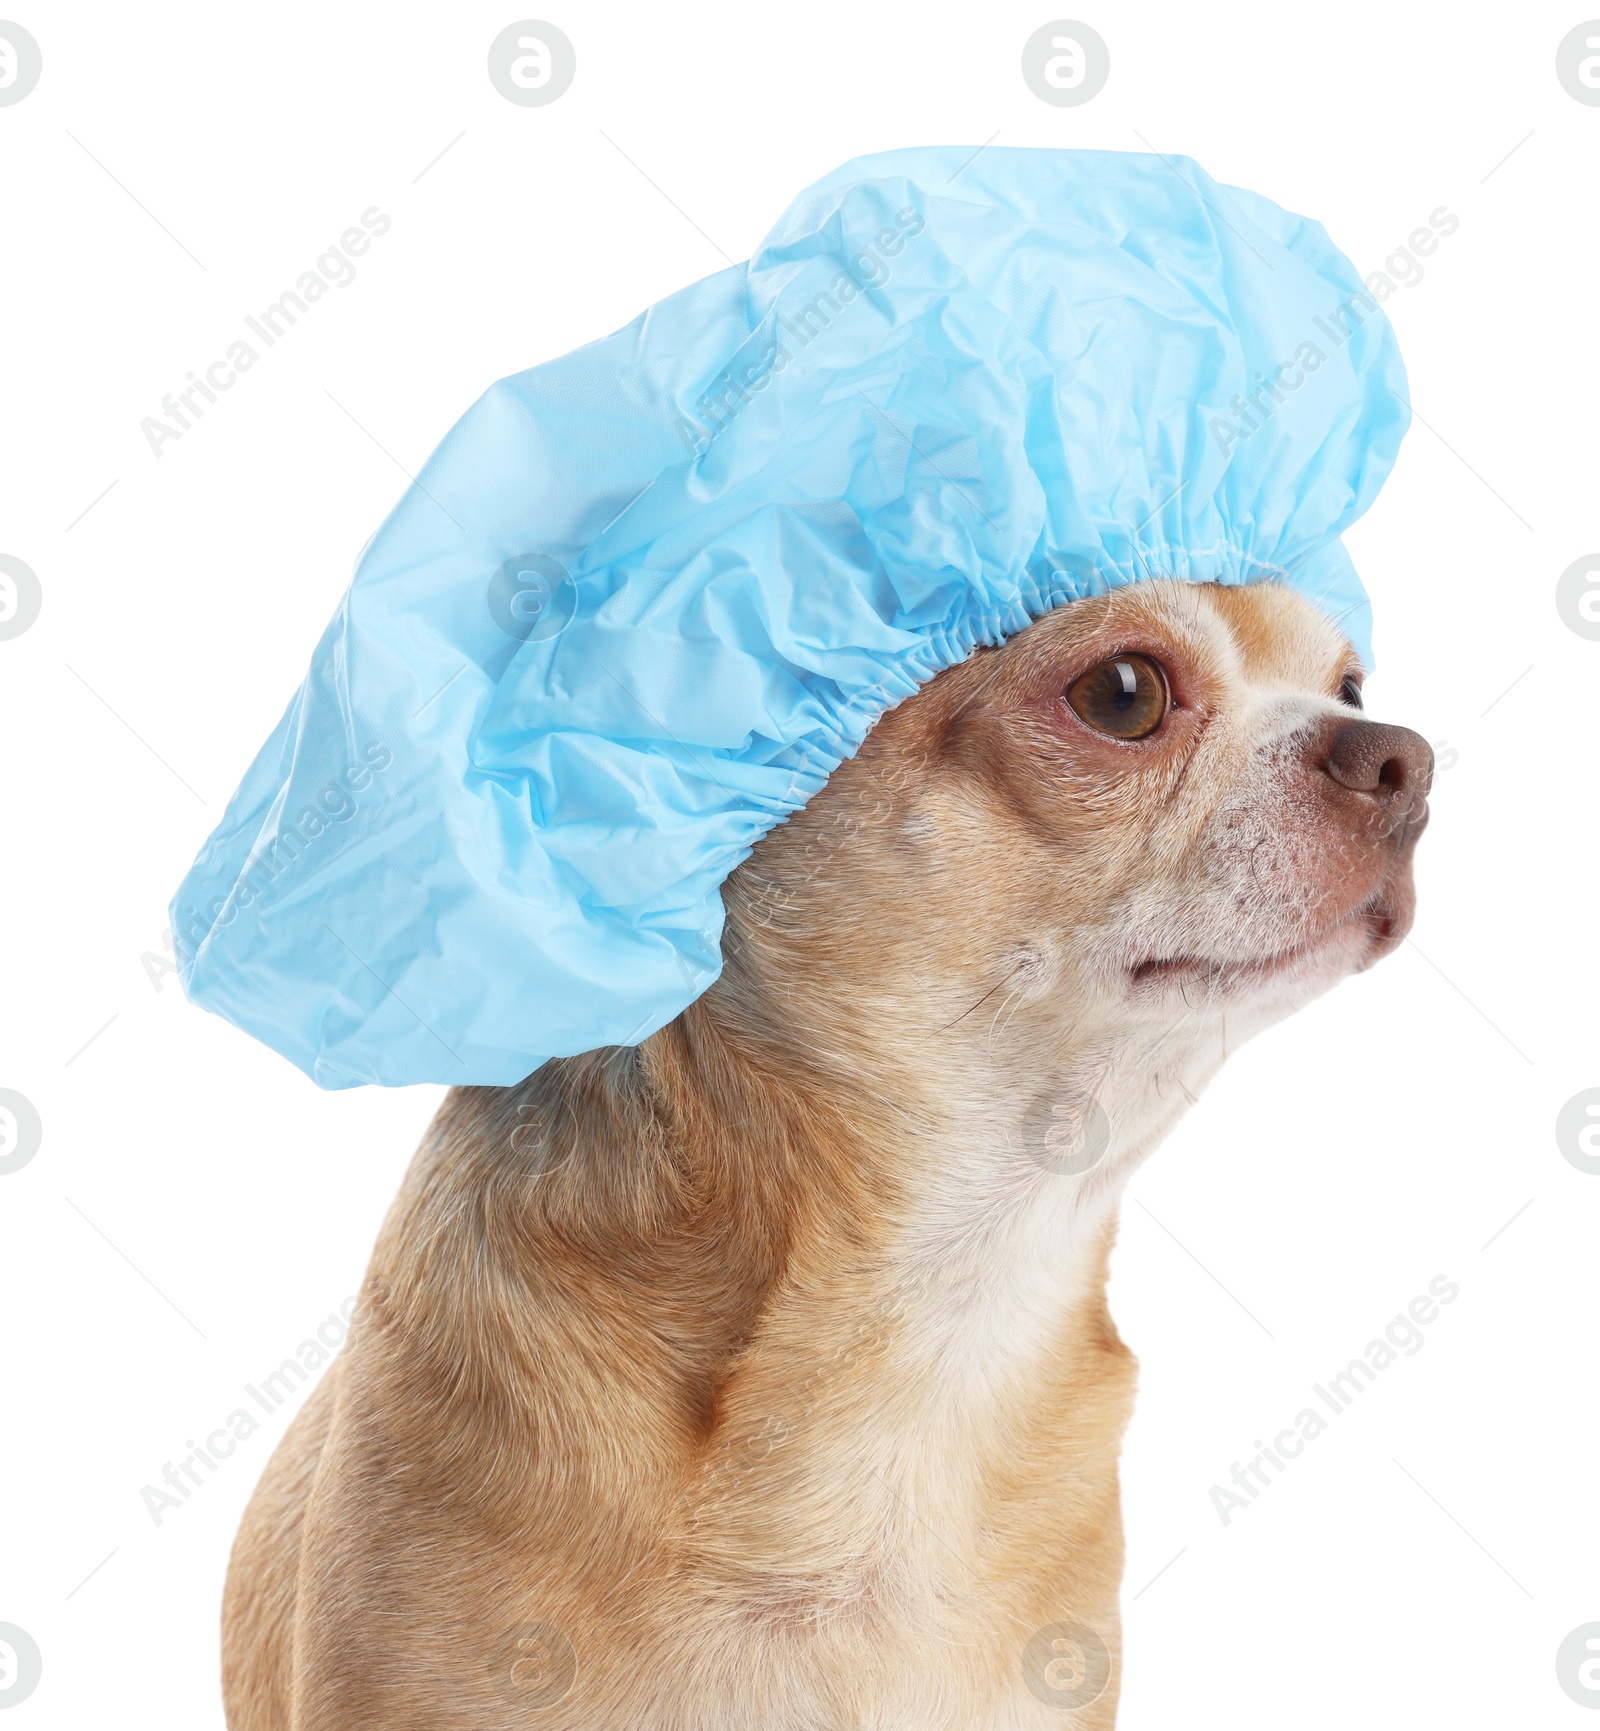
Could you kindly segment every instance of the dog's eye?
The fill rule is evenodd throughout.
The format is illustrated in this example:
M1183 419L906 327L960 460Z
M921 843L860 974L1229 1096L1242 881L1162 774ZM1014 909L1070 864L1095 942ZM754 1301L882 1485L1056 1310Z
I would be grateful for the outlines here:
M1350 707L1361 711L1364 707L1361 685L1353 676L1346 676L1342 682L1339 693L1340 701Z
M1066 701L1082 720L1096 730L1119 739L1137 739L1150 735L1160 726L1170 704L1165 680L1157 665L1142 655L1131 654L1109 658L1078 678L1066 693Z

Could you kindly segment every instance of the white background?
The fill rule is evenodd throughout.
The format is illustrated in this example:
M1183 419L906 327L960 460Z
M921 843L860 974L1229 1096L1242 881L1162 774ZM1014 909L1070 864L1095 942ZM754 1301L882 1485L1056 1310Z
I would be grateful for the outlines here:
M1594 1254L1600 1183L1560 1157L1555 1113L1600 1077L1595 1041L1595 715L1600 647L1565 628L1553 603L1557 574L1596 545L1595 184L1600 118L1556 82L1555 47L1584 10L1082 3L1111 50L1110 83L1083 108L1046 107L1019 75L1023 40L1061 12L1013 4L549 5L578 51L574 86L549 108L512 107L485 75L488 41L526 11L480 4L136 8L6 1L44 51L38 89L0 114L4 420L0 420L0 550L30 563L45 592L39 622L0 648L5 913L0 1076L43 1114L41 1153L0 1183L0 1312L4 1317L0 1611L43 1649L44 1682L5 1727L219 1727L215 1627L228 1543L283 1414L156 1527L139 1493L356 1289L375 1230L439 1091L320 1093L282 1060L151 980L168 898L293 689L362 545L435 442L488 382L616 328L654 299L749 252L799 188L854 154L926 142L1187 152L1215 176L1317 217L1367 273L1443 204L1460 218L1418 282L1389 300L1420 414L1386 490L1348 542L1376 603L1378 663L1369 708L1436 741L1441 761L1412 945L1240 1054L1133 1186L1114 1268L1113 1311L1143 1370L1127 1451L1124 1727L1559 1727L1592 1723L1556 1686L1557 1645L1599 1612ZM1441 1273L1461 1296L1285 1476L1225 1528L1207 1493ZM374 204L393 229L197 426L153 458L139 426Z

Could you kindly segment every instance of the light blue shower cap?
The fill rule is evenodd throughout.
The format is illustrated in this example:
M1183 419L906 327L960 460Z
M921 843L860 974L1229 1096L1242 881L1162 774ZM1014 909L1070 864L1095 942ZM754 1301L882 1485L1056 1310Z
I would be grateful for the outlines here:
M922 148L856 159L801 194L752 257L662 300L614 335L495 384L454 426L367 548L305 679L171 904L188 995L286 1055L320 1084L516 1083L549 1057L637 1041L678 1015L720 971L721 883L769 828L808 802L881 714L938 672L1070 600L1152 578L1292 585L1325 609L1369 661L1367 600L1338 536L1376 496L1406 427L1404 374L1389 323L1322 228L1173 157L1051 150Z

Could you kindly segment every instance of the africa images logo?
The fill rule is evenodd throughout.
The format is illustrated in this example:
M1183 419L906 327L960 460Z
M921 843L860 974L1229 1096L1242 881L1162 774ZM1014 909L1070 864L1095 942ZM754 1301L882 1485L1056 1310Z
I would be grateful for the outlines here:
M1400 1355L1414 1356L1426 1345L1422 1327L1432 1323L1459 1295L1460 1287L1443 1274L1430 1281L1427 1295L1419 1295L1385 1327L1383 1337L1372 1340L1361 1357L1354 1358L1325 1384L1313 1384L1313 1391L1331 1416L1343 1415ZM1233 1462L1230 1475L1234 1489L1221 1485L1210 1486L1210 1499L1224 1526L1229 1525L1234 1512L1247 1509L1274 1480L1269 1465L1279 1477L1304 1451L1306 1444L1320 1438L1329 1428L1331 1419L1309 1405L1268 1444L1258 1437L1253 1445L1259 1452L1244 1464Z
M164 1461L160 1484L144 1484L139 1493L153 1523L160 1527L167 1513L178 1509L234 1454L240 1442L246 1441L260 1429L263 1421L242 1404L231 1410L202 1440L188 1438L178 1462ZM353 1294L316 1326L314 1339L308 1336L290 1356L255 1383L245 1383L244 1391L263 1416L271 1416L293 1398L344 1344L358 1301Z
M180 927L174 929L174 945L187 961L215 926L225 926L275 887L279 878L292 870L335 824L347 824L356 816L360 803L355 796L375 787L375 779L395 761L388 747L379 741L371 741L362 749L359 760L348 763L309 798L297 816L282 815L259 842L228 895L215 897L205 911L190 905L181 910Z
M264 349L274 346L330 289L348 287L358 274L354 260L368 252L373 240L388 233L392 219L374 205L362 213L358 224L346 229L297 280L295 285L255 314L246 314L243 321ZM256 346L241 336L230 345L223 356L206 366L202 375L189 371L187 386L162 398L162 418L146 416L140 427L154 458L162 458L164 444L178 440L204 415L206 405L213 405L261 358Z
M842 269L805 304L776 313L740 351L695 402L700 424L681 416L676 424L679 436L692 456L701 457L715 438L745 410L754 395L764 391L812 341L826 332L848 304L883 286L894 272L891 262L903 252L907 241L923 233L926 218L910 205L895 213L892 224L882 225L871 241L854 247L841 259Z
M1325 313L1317 315L1293 354L1266 373L1257 372L1249 390L1234 395L1230 404L1233 420L1216 413L1208 420L1208 432L1225 456L1272 421L1276 407L1301 388L1365 324L1367 317L1401 288L1413 288L1422 281L1426 270L1420 261L1436 252L1440 241L1456 233L1460 219L1442 205L1430 213L1427 227L1417 226L1384 260L1384 268L1367 274L1364 287L1351 292Z

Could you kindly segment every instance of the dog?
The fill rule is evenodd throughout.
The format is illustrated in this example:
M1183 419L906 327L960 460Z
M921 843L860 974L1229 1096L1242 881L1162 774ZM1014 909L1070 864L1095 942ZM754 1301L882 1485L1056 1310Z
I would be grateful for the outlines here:
M549 1061L516 1088L461 1088L443 1102L380 1234L347 1344L284 1436L248 1508L233 1552L224 1605L224 1690L231 1731L970 1731L1114 1724L1120 1670L1118 1453L1136 1378L1103 1296L1120 1194L1128 1178L1239 1043L1398 946L1413 917L1412 853L1426 819L1432 754L1421 736L1361 714L1360 664L1339 631L1293 590L1150 581L1069 604L940 674L888 713L804 809L768 834L725 884L724 972L709 990L643 1044Z

